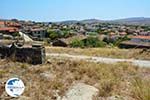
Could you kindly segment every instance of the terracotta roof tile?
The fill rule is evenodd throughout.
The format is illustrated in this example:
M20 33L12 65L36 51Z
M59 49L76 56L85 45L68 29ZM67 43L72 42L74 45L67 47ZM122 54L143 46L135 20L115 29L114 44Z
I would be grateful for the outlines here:
M134 36L131 38L135 38L144 39L150 39L150 36Z
M3 31L14 32L18 31L18 28L12 27L3 27L5 28L0 28L0 31Z

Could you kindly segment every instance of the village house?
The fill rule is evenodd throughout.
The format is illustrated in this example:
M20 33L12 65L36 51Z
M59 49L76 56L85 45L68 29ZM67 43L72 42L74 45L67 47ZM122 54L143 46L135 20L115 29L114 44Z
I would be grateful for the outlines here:
M14 27L3 27L5 28L0 28L0 32L5 34L6 33L12 35L12 33L19 32L19 29Z
M150 43L150 36L133 36L130 41L140 43L141 42Z
M139 35L148 36L150 36L150 32L140 32Z
M123 48L150 48L150 36L135 36L131 37L132 38L128 41L125 41L120 44L120 47Z
M5 23L7 27L13 27L20 28L22 26L18 23L10 21L6 21Z
M47 31L45 29L41 28L37 28L35 29L31 29L29 34L33 37L40 38L45 38L46 34Z
M20 29L21 25L17 23L9 21L0 21L0 33L2 33L12 35L12 33L20 32L19 31L19 27Z

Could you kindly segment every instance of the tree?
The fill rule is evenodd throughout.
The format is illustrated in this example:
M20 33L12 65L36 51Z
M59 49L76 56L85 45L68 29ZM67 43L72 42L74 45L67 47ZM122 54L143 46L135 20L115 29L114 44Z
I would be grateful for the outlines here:
M49 30L47 31L49 38L53 40L61 37L62 35L57 31L53 30Z
M105 47L106 45L106 43L102 41L101 41L96 37L88 37L88 38L81 40L75 39L71 42L70 46L71 44L71 47Z
M84 46L87 47L103 47L107 44L105 42L101 41L96 37L91 37L91 36L81 41L85 42L84 43Z
M70 44L71 47L84 47L84 43L80 40L79 39L76 39L72 40L72 42Z
M117 40L113 42L114 47L115 46L119 46L121 42L128 40L129 40L128 36L126 34L126 36L118 38Z

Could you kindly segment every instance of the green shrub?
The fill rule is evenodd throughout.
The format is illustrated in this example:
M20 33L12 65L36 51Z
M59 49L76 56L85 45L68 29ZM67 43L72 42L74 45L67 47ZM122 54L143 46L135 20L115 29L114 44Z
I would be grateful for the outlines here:
M69 32L71 31L67 30L56 30L48 29L47 32L47 37L48 37L53 40L55 39L62 38L66 38L72 36L73 34Z
M127 35L123 37L106 37L102 40L108 44L113 44L115 46L119 46L121 42L128 40L129 40L128 36Z
M97 37L89 37L83 40L85 48L86 47L103 47L107 44L105 43L102 41L100 41Z
M75 39L71 42L70 46L71 44L71 47L105 47L106 43L102 41L101 41L96 37L88 37L88 38L81 40Z
M70 33L70 31L62 31L63 33L63 37L65 38L69 37L73 35L74 34Z
M54 40L55 39L63 37L62 36L62 33L61 35L59 31L51 30L49 29L47 32L50 39Z
M70 45L72 47L84 47L84 43L81 41L77 39L76 39L72 40L72 41Z
M113 42L114 46L119 46L121 42L128 40L130 39L127 37L127 34L126 36L118 38L117 40Z

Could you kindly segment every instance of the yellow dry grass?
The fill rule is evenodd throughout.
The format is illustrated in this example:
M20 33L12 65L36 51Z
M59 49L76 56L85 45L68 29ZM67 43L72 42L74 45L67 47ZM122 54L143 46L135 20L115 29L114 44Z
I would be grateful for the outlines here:
M52 57L48 63L41 65L33 65L22 63L14 62L7 60L0 60L0 81L2 82L6 82L6 80L12 77L18 77L22 79L24 81L26 88L24 93L23 96L28 97L29 97L29 100L56 100L56 91L58 95L63 96L65 93L73 83L82 82L94 86L99 89L99 97L107 98L108 97L116 95L125 96L135 99L139 96L140 96L139 93L136 93L136 88L135 90L133 80L138 77L139 78L143 81L148 80L149 84L150 82L150 77L146 77L150 75L150 69L146 68L139 68L128 63L106 64L98 63L94 63L82 61L74 61L62 59L53 59ZM40 74L43 73L50 73L49 77L44 77ZM142 82L144 83L138 83L143 85L144 86L150 86L146 84L148 83ZM144 91L144 93L148 93L150 91ZM143 93L143 89L141 88L142 90L138 90ZM143 100L148 100L147 98Z
M49 53L64 53L76 55L81 55L96 56L109 57L114 58L118 58L133 59L139 59L150 60L150 51L146 50L148 51L145 51L141 49L127 49L111 48L83 48L85 49L77 48L71 48L55 47L46 47L46 52Z

